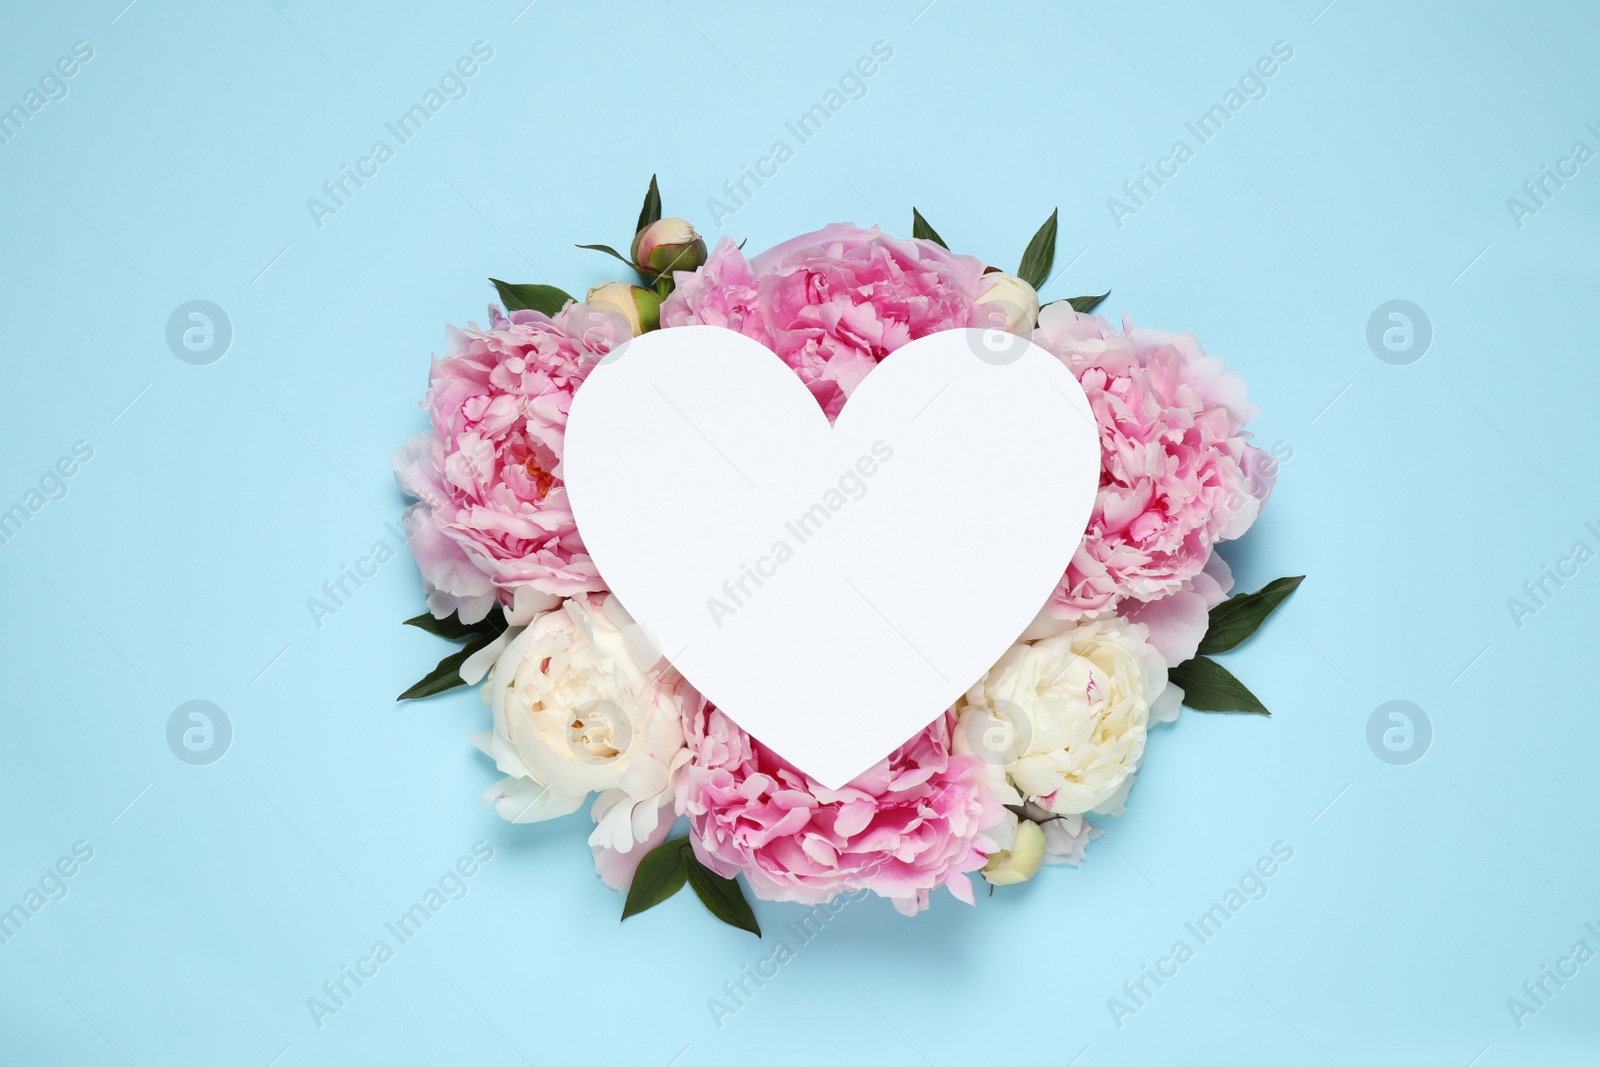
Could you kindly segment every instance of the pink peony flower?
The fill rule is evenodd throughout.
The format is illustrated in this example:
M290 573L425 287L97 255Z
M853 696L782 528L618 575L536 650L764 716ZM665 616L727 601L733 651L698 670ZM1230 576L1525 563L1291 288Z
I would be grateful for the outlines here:
M1125 318L1123 331L1114 330L1103 318L1075 313L1064 301L1045 307L1032 340L1062 359L1083 385L1099 425L1102 450L1102 480L1088 530L1047 609L1056 617L1073 619L1115 609L1128 613L1139 604L1186 592L1193 595L1167 607L1186 616L1174 631L1157 617L1163 646L1185 646L1197 605L1215 603L1216 591L1200 577L1216 543L1241 536L1254 521L1271 490L1274 468L1241 429L1254 414L1242 378L1205 354L1192 335L1134 328Z
M721 240L701 270L674 274L676 289L662 307L662 326L706 324L730 328L765 344L795 370L833 420L849 395L876 363L908 341L944 330L1003 322L1003 310L976 302L984 265L970 256L956 255L926 240L901 240L846 224L835 224L780 244L748 261L728 237Z
M433 425L398 448L391 459L400 488L420 501L406 512L407 527L433 615L442 618L457 610L466 623L482 619L497 602L509 605L520 586L559 596L604 589L579 537L560 476L564 429L572 395L597 360L632 335L622 318L572 303L553 319L533 310L504 313L491 305L489 330L447 328L447 356L433 361L425 407Z
M817 905L843 892L867 889L889 899L901 913L914 914L927 906L930 890L945 884L956 897L971 904L974 895L967 873L981 868L998 844L984 833L1006 816L985 763L977 756L950 754L954 716L948 713L841 790L828 790L765 748L712 706L685 713L684 728L691 759L676 778L677 808L690 818L692 848L702 863L728 878L742 872L757 897Z

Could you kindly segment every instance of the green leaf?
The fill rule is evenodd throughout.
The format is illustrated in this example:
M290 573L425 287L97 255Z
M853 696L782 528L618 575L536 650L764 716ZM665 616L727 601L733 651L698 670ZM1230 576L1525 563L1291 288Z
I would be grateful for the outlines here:
M598 251L606 253L614 257L631 268L634 266L632 262L612 247L604 244L579 244L575 246L581 249Z
M668 840L645 855L639 864L628 892L622 916L623 920L651 908L675 895L684 886L687 876L685 859L689 848L688 839L683 837Z
M913 211L913 221L912 234L913 238L931 241L948 250L948 246L942 238L931 226L914 206Z
M508 628L502 609L497 603L480 621L470 624L463 623L455 612L443 619L439 619L427 612L407 620L402 624L413 626L449 640L466 641L482 635L497 636Z
M1296 590L1304 579L1304 575L1277 579L1255 592L1236 594L1210 610L1208 628L1198 647L1199 653L1208 655L1230 650L1252 635L1268 616Z
M1168 681L1183 688L1184 693L1183 704L1198 711L1245 712L1267 715L1271 714L1251 692L1226 669L1215 661L1202 655L1184 662L1168 671Z
M711 913L726 924L751 932L760 938L761 932L754 914L737 880L723 878L700 863L690 851L685 851L683 855L688 883Z
M1017 273L1020 278L1036 289L1042 287L1048 280L1054 257L1057 234L1058 211L1053 210L1051 215L1031 239L1023 254Z
M429 611L413 618L405 620L403 624L413 626L448 640L459 641L466 640L482 632L479 628L483 623L469 625L461 622L455 613L443 619L435 618Z
M1092 311L1110 295L1110 290L1098 296L1082 296L1069 298L1068 302L1076 312L1086 314Z
M541 312L548 316L554 316L574 297L555 286L540 284L511 284L490 277L508 311L529 309Z
M475 652L489 643L490 638L469 645L442 659L434 669L398 697L397 701L427 697L466 684L459 674L461 666Z
M656 176L653 173L641 210L635 230L635 235L651 224L659 220L662 212L661 198Z

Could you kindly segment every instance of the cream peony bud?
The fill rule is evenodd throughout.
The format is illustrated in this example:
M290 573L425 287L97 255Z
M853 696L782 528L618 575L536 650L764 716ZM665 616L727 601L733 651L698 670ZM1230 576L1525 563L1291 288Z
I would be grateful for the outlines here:
M1032 286L1018 277L1000 272L994 271L982 275L976 302L994 305L1004 317L1004 322L991 321L990 325L1001 328L1010 333L1025 336L1033 331L1037 323L1040 307L1038 295Z
M611 282L589 289L584 302L591 307L617 312L626 319L634 337L656 329L659 325L661 299L656 293L648 289L619 282Z
M1037 872L1044 858L1046 847L1046 834L1039 824L1027 819L1019 819L1014 840L1011 849L991 854L981 873L985 880L995 885L1012 885L1028 880Z
M707 252L705 243L688 221L680 218L663 218L647 226L636 235L632 248L633 261L645 276L652 279L678 271L695 271L705 262Z

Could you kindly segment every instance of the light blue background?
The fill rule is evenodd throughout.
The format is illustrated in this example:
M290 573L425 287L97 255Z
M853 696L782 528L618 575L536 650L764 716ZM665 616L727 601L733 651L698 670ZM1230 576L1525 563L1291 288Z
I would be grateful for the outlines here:
M602 6L499 0L438 4L101 1L8 6L0 19L0 106L14 103L78 40L95 55L0 153L0 311L7 347L0 509L18 501L77 440L95 455L1 552L6 693L0 729L0 907L20 898L78 840L95 855L0 953L0 1061L7 1064L806 1063L818 1049L862 1063L1513 1064L1591 1062L1600 1043L1600 963L1590 963L1519 1029L1505 1003L1600 921L1593 657L1600 564L1587 565L1519 628L1505 603L1600 525L1593 441L1598 164L1589 164L1519 229L1505 203L1600 121L1596 11L1581 3L1311 1L1211 5L896 3L767 6L694 0ZM1285 612L1227 661L1275 712L1270 720L1189 713L1156 733L1130 807L1083 863L964 907L943 894L915 921L876 900L851 905L719 1030L706 1002L769 952L799 908L758 903L766 943L713 922L688 894L628 924L589 866L586 819L511 828L478 804L494 772L466 741L488 718L473 692L399 706L392 699L449 647L398 622L421 609L415 566L397 558L319 629L305 603L386 533L401 508L387 454L424 423L416 407L445 323L484 318L489 276L583 288L614 276L580 241L625 245L646 179L658 170L668 209L718 234L706 204L880 39L894 58L721 229L759 248L836 219L907 231L914 203L954 246L1007 268L1052 206L1062 209L1054 297L1114 288L1107 312L1195 333L1249 380L1261 443L1291 453L1264 519L1228 553L1245 589L1291 572L1311 575ZM495 859L320 1030L305 1005L479 839ZM479 39L495 51L455 100L320 229L305 205ZM1295 858L1120 1029L1106 1005L1279 840ZM1278 40L1294 59L1120 229L1105 202L1158 158ZM210 767L180 763L164 740L168 715L189 699L215 700L233 721L232 750ZM164 339L172 309L199 297L223 306L235 332L227 357L207 367L179 362ZM1435 737L1421 762L1391 767L1368 750L1365 723L1378 704L1400 697L1426 709ZM1368 315L1396 297L1425 308L1435 335L1422 361L1394 367L1368 350Z

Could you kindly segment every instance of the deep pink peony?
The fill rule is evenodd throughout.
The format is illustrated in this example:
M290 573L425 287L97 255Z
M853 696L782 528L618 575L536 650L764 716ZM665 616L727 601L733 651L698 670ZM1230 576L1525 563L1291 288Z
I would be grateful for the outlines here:
M929 891L943 884L969 904L974 896L967 873L979 869L997 845L983 834L1006 816L988 768L978 756L951 755L952 715L948 713L840 791L829 790L797 770L748 735L712 706L685 714L684 727L691 758L676 779L677 807L690 818L692 847L702 863L728 878L742 872L756 896L766 899L817 904L839 894L865 888L891 900L900 912L911 915L927 906Z
M702 269L674 274L676 288L661 309L663 327L706 324L733 329L768 346L797 372L832 420L849 395L877 362L908 341L948 329L991 324L993 305L975 303L984 266L976 258L952 253L929 241L898 239L848 224L836 224L787 241L747 261L731 239L722 238Z
M514 311L507 315L491 305L489 329L447 327L447 355L433 361L425 407L433 426L398 448L391 459L400 488L420 501L406 512L407 529L433 614L441 618L457 610L466 623L482 619L497 601L509 605L520 586L559 596L604 588L578 534L560 477L565 422L573 394L598 358L631 336L622 318L573 303L553 319L533 310Z
M1217 542L1240 537L1254 521L1271 490L1275 470L1266 454L1250 445L1242 428L1254 414L1242 378L1205 353L1192 335L1134 328L1127 319L1119 332L1100 317L1075 313L1064 301L1045 307L1032 340L1061 358L1081 382L1098 422L1102 449L1102 480L1088 530L1047 610L1059 618L1076 618L1104 611L1138 612L1139 605L1179 593L1183 599L1160 609L1149 621L1170 621L1182 631L1194 632L1181 618L1159 619L1162 613L1189 615L1219 597L1220 578L1201 575ZM1179 633L1177 644L1187 645L1187 635Z

